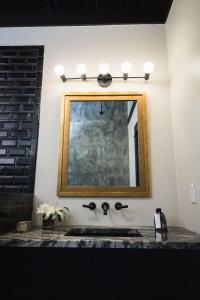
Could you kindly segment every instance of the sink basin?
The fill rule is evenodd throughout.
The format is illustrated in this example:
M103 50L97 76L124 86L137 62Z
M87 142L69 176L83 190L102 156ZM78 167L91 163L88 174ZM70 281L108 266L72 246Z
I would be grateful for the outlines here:
M71 228L66 232L65 236L96 236L103 237L107 236L112 237L142 237L141 233L136 229L130 228L121 228L103 227L73 227L75 228Z

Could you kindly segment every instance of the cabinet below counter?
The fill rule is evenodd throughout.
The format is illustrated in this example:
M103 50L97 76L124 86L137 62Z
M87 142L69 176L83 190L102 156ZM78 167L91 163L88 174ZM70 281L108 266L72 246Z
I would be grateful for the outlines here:
M0 264L1 268L0 277L2 295L7 295L7 299L54 299L59 297L63 299L85 299L89 300L134 299L139 300L160 299L164 300L175 299L187 300L200 299L199 273L200 267L200 236L183 228L170 227L167 235L155 236L154 227L137 227L142 237L125 238L113 237L84 237L64 236L68 228L62 228L51 231L46 231L36 227L32 231L25 233L8 233L0 236Z
M200 250L200 235L180 227L169 227L168 233L155 233L154 227L137 227L142 236L143 237L101 237L65 236L67 229L66 227L59 227L51 231L43 230L40 228L34 228L30 231L25 233L20 233L12 232L0 235L0 247L25 247L60 248L102 248L135 249L174 249L181 250L188 249L192 250L196 249Z

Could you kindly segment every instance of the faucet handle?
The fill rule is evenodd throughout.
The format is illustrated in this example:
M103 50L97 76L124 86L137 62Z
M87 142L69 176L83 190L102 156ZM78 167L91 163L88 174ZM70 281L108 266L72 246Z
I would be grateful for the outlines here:
M120 210L124 208L128 208L128 205L123 205L119 202L115 203L115 208L116 210Z
M107 212L110 206L109 205L107 202L103 202L105 203L102 203L103 214L106 215L107 215Z
M91 210L95 210L96 208L96 204L93 202L91 202L87 205L83 204L82 207L89 208Z

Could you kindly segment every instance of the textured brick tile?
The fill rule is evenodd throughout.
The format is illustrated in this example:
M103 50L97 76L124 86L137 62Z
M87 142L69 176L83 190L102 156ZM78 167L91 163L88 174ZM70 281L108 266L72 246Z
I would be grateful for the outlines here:
M0 57L0 64L8 64L9 60L8 58Z
M15 163L15 159L13 158L0 158L0 165L14 165Z
M28 137L28 132L26 131L19 130L17 131L12 131L11 133L11 137L24 137L22 138L27 137Z
M32 72L33 70L33 66L31 65L20 65L16 66L16 71L21 71L26 72L27 71Z
M3 124L3 128L6 129L18 129L19 127L19 123L15 122L4 122Z
M7 153L6 149L1 149L0 147L0 155L6 155L6 151Z
M24 64L26 62L26 58L11 58L10 63L13 64Z
M19 111L20 107L19 105L5 105L4 107L4 111L6 112L9 111L7 112Z
M5 167L1 166L0 167L0 175L3 175L5 171Z
M25 121L21 122L21 128L24 129L33 129L35 126L36 125L32 122L23 122Z
M22 72L19 73L15 72L17 73L13 72L11 73L7 73L7 78L10 79L19 79L24 78L24 73Z
M17 52L19 53L19 56L32 57L38 56L37 55L37 51L27 50L25 51L21 51Z
M31 141L29 140L20 140L19 142L19 146L31 146Z
M24 105L23 107L23 111L27 112L31 111L30 112L34 111L35 107L34 105Z
M7 137L8 133L7 131L0 131L0 137Z
M26 155L26 149L21 149L17 148L19 149L10 149L10 151L9 152L11 156L22 156Z
M15 185L27 185L28 181L28 176L17 176L19 177L15 177Z
M14 104L19 103L27 103L32 101L32 98L28 96L20 95L22 96L14 96L13 99L13 103L16 103ZM34 99L33 100L34 102Z
M36 79L37 75L36 73L25 73L25 77L28 78L32 79Z
M27 120L28 118L28 114L26 113L21 113L17 114L13 114L12 117L14 120Z
M7 140L2 140L2 146L16 146L17 142L16 140L9 139Z
M24 186L17 186L9 185L11 186L2 185L4 186L0 186L0 192L3 193L3 192L10 193L24 193ZM17 213L15 211L14 213L16 217L19 213L15 214Z
M17 55L17 51L11 50L7 50L2 52L2 56L16 56Z
M28 157L18 157L20 158L16 158L16 165L29 165L30 163L30 158Z
M27 174L25 167L18 166L10 167L8 166L5 168L4 169L5 174L10 175L24 175L26 171Z
M5 71L3 72L10 71L15 71L15 66L5 65L0 65L0 71Z
M0 113L0 120L9 120L10 115L7 113Z
M0 176L0 185L5 184L5 185L10 184L12 184L14 179L14 177L10 176Z
M6 104L11 102L12 98L13 97L4 96L2 97L1 95L0 99L0 103L5 103Z

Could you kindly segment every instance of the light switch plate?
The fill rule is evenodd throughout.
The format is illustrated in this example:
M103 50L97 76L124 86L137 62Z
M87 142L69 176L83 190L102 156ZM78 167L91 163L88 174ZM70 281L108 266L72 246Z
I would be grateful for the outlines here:
M196 188L196 184L192 183L190 185L190 199L193 204L197 204L197 195Z

